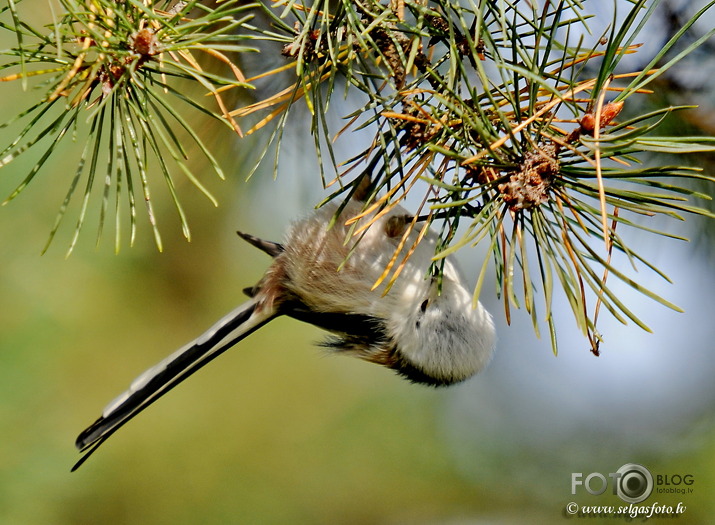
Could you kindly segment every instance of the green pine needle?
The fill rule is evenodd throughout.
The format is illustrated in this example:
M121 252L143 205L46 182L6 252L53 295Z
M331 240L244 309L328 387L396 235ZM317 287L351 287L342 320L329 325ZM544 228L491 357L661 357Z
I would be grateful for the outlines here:
M39 160L6 200L11 200L37 179L54 150L70 135L85 145L49 239L54 238L78 189L84 187L70 252L98 193L99 239L114 207L115 247L119 249L122 218L128 209L131 245L136 237L139 195L159 249L162 245L153 201L155 186L163 184L174 203L185 236L189 238L188 214L179 203L178 172L216 204L187 158L195 148L220 178L224 175L210 147L192 126L191 113L209 114L240 134L239 121L251 118L246 134L271 126L259 163L272 151L277 171L286 124L294 104L306 104L323 186L332 190L326 201L364 195L369 205L389 207L416 193L418 223L442 221L433 271L439 275L444 256L480 243L491 253L474 271L477 300L491 267L509 321L512 308L525 307L538 334L545 321L554 352L558 352L553 304L563 296L596 355L605 338L597 329L600 306L618 320L649 328L611 289L611 278L672 309L678 307L652 292L611 261L612 254L624 254L632 271L644 268L667 277L626 244L626 229L678 238L651 225L654 215L682 219L689 215L714 216L692 201L710 198L701 186L714 178L693 168L655 164L660 157L715 151L713 138L657 136L662 123L691 105L638 111L650 84L715 34L715 29L680 46L684 36L715 6L715 0L696 13L640 71L623 70L624 56L639 52L644 28L659 6L659 1L632 0L626 15L596 29L585 0L543 2L424 0L266 1L260 4L181 2L58 0L63 11L52 26L41 31L22 22L22 2L9 3L0 28L14 35L18 45L1 53L8 58L2 79L36 83L41 96L10 123L26 122L15 139L0 152L0 168L29 151L40 150ZM289 83L243 107L229 110L223 98L229 88L251 88L236 64L248 40L282 44L283 63L268 60L253 78L285 76ZM331 129L326 114L337 90L361 101L342 129ZM333 145L353 131L373 129L374 141L359 154L342 161ZM217 104L211 108L186 93L177 81L195 83ZM396 260L382 278L389 288L405 263ZM231 70L225 76L203 67L202 56Z
M240 133L240 128L228 113L218 89L228 87L250 88L231 58L253 49L241 44L244 39L237 31L251 18L246 13L254 6L233 1L220 2L214 7L208 7L199 2L111 2L104 0L59 0L61 13L49 28L39 29L18 22L24 3L11 4L12 23L1 26L16 33L17 46L0 53L14 59L1 66L2 80L41 81L37 86L41 99L12 120L30 120L17 137L2 152L1 167L30 151L41 151L39 159L26 177L6 199L5 203L15 198L34 179L68 136L87 143L45 249L56 235L80 181L85 183L79 214L68 252L74 249L95 196L95 184L102 183L99 211L99 242L111 201L115 207L115 249L119 250L123 192L127 192L130 214L130 245L134 242L136 231L135 190L140 188L157 247L162 246L150 188L162 178L179 216L184 236L190 238L188 219L180 203L172 173L177 170L213 202L217 203L188 162L190 150L176 134L175 129L184 130L218 176L225 177L214 156L193 128L186 109L198 110L224 123L226 127ZM176 81L190 81L213 94L218 108L211 108L182 94L176 86ZM225 76L203 69L207 59L221 63L232 71ZM102 165L103 177L96 172Z

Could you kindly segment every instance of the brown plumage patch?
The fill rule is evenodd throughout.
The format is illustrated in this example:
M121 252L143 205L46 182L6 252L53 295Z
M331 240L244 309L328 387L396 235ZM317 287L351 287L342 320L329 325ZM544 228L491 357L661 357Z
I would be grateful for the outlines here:
M257 306L258 311L264 308L273 308L277 309L287 298L285 283L287 280L284 261L280 256L275 259L275 263L270 266L259 283L253 288L261 290L262 299Z

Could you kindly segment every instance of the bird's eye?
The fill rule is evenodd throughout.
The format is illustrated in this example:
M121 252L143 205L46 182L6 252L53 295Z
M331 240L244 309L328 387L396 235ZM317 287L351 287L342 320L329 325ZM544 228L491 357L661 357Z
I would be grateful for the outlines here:
M426 310L429 304L429 299L426 299L421 303L420 308L420 309L423 314Z

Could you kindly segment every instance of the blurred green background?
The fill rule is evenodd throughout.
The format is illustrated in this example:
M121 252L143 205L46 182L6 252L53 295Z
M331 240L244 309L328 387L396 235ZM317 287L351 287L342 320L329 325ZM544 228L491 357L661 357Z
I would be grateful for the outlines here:
M197 335L242 300L241 288L256 283L268 263L267 257L237 240L236 228L278 241L291 216L308 211L323 196L312 160L312 139L301 130L299 117L282 154L286 163L277 181L262 173L246 184L243 150L255 148L258 142L220 138L229 181L204 180L222 202L217 210L184 181L178 187L194 233L191 244L182 240L174 212L159 183L155 184L157 215L164 238L164 253L156 252L148 226L141 219L137 245L114 254L111 228L95 249L95 223L88 224L72 257L64 258L75 218L72 211L47 255L39 256L75 168L75 158L59 155L18 198L0 209L0 523L13 525L294 523L467 524L496 523L553 523L567 518L565 504L623 504L613 495L571 494L571 473L613 472L626 462L642 463L655 474L693 474L693 494L654 494L644 503L686 504L681 523L711 523L715 510L715 433L713 429L715 346L713 262L701 229L685 230L702 241L693 245L645 238L641 244L674 279L675 286L651 285L687 310L680 315L628 295L656 334L605 322L601 328L608 340L601 358L595 359L564 313L559 358L552 355L547 341L537 340L523 311L506 327L501 306L488 285L483 300L498 321L500 339L496 358L487 371L463 385L437 390L408 384L384 369L354 360L329 356L313 344L322 338L320 331L291 320L276 320L180 386L117 433L77 473L68 472L78 457L73 445L75 437L140 372ZM32 166L29 156L0 170L0 194L7 195ZM6 119L30 100L13 84L2 86L0 110ZM484 253L463 253L462 264L472 277ZM12 139L12 131L2 134L2 144Z

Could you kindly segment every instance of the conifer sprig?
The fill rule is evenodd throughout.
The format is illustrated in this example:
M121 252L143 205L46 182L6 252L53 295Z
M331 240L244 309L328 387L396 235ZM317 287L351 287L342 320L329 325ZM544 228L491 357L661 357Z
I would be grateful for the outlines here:
M249 18L250 5L228 0L210 8L198 1L174 2L83 0L59 0L59 14L51 27L35 28L21 21L26 2L9 3L10 21L1 26L16 33L17 45L0 53L10 60L0 65L0 81L18 80L31 86L38 100L3 126L25 123L13 140L0 151L0 166L4 166L30 150L38 152L39 159L3 203L13 200L43 171L59 146L71 138L83 144L74 176L69 179L69 188L46 246L52 241L72 199L80 198L79 213L69 251L73 250L93 200L99 200L99 237L112 211L115 225L115 249L120 249L122 218L128 212L130 226L129 243L135 242L139 197L143 200L158 249L162 243L153 206L153 191L158 179L163 179L180 218L184 236L191 238L186 213L181 206L174 182L177 169L215 204L217 204L188 163L190 141L220 178L224 176L221 167L191 122L190 110L210 115L238 134L242 133L221 96L220 86L248 87L232 56L251 49L241 44L237 31ZM214 96L214 108L184 95L177 82L195 82ZM221 62L229 74L217 74L202 66L206 57Z
M415 217L404 235L433 226L441 232L432 272L438 276L444 256L477 243L488 246L490 256L474 271L477 300L490 267L509 321L512 307L525 307L538 333L543 319L557 351L553 304L559 289L596 355L603 339L596 326L602 309L618 320L650 329L608 284L614 278L670 308L676 308L612 261L620 252L634 269L646 268L668 278L627 243L627 229L673 237L653 226L653 216L713 215L691 201L710 197L694 188L714 178L690 167L657 164L657 153L680 154L715 151L715 138L658 136L658 125L689 106L639 110L653 80L666 73L715 33L710 31L684 43L683 37L715 4L714 0L700 10L641 68L632 72L621 67L625 55L639 53L645 24L657 11L660 1L631 0L627 14L600 28L592 28L587 0L459 2L455 0L347 0L329 1L268 0L258 4L182 2L155 4L147 1L59 0L63 13L48 30L39 31L24 23L15 3L9 2L1 28L15 32L17 45L3 54L13 59L1 67L7 80L35 81L43 97L16 118L28 123L0 156L2 166L32 148L45 151L9 200L33 180L62 139L83 133L86 142L57 225L81 182L85 189L72 247L86 215L95 180L105 180L99 213L101 229L109 209L114 208L118 247L122 197L127 200L133 241L136 224L135 195L143 195L157 244L161 244L148 189L158 173L165 181L189 237L187 221L175 191L172 168L177 167L205 192L186 162L187 149L175 129L184 130L220 176L221 169L188 116L174 108L174 101L212 115L240 135L242 119L251 118L246 134L271 127L263 157L273 148L278 165L286 121L296 103L308 107L322 182L331 192L326 201L360 195L366 200L364 214L377 210L382 214L410 195ZM251 79L290 75L288 85L264 92L248 105L229 109L224 97L229 89L249 87L238 64L247 41L280 42L283 64L267 59ZM332 144L359 129L374 129L374 141L355 157L342 160ZM337 92L361 101L342 129L332 129L326 115ZM213 110L188 97L175 83L180 80L198 83L215 99ZM397 280L406 260L397 249L378 284ZM200 54L226 66L231 75L220 76L203 67Z
M508 321L512 307L525 307L539 332L541 310L557 350L552 309L555 288L560 286L595 354L602 339L595 325L602 305L618 320L649 329L613 292L607 281L616 277L647 296L671 308L678 308L611 264L613 251L624 252L634 268L655 268L625 243L622 232L626 227L654 231L645 218L663 214L680 219L684 213L712 215L688 199L710 197L693 189L695 180L714 180L696 169L675 166L643 167L644 154L709 152L715 149L713 138L655 136L659 124L672 113L689 107L671 107L639 114L637 97L647 96L649 84L712 35L714 30L669 56L687 27L674 36L641 71L624 71L618 66L625 55L639 52L638 36L659 2L635 1L621 24L616 22L589 46L583 42L588 16L582 2L487 2L467 5L449 0L385 2L343 0L330 12L327 4L279 3L297 19L293 27L275 24L286 31L284 55L293 61L298 80L291 87L237 112L240 116L259 111L266 113L254 130L284 116L301 97L313 114L312 132L329 140L315 142L319 154L333 142L323 114L339 77L364 95L365 104L348 117L350 123L338 135L368 126L376 129L373 143L357 156L335 167L336 175L328 185L339 187L325 201L363 191L365 176L371 181L371 195L365 213L393 206L410 195L419 203L413 228L425 228L432 220L441 219L441 247L435 258L435 271L443 257L471 244L488 243ZM395 282L405 261L397 250L381 279ZM475 299L479 296L488 266L487 260L478 271ZM688 28L713 6L711 2L689 21ZM626 105L628 118L620 117Z

